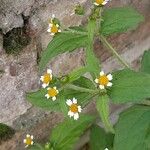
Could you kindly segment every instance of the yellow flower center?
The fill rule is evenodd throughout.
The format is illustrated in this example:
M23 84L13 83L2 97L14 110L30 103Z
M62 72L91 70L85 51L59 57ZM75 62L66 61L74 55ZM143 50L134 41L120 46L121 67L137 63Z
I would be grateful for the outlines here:
M48 84L52 79L50 74L46 73L44 76L43 83L44 83Z
M54 23L53 26L51 28L51 32L53 33L57 33L58 32L58 28Z
M31 145L32 141L31 137L27 137L26 139L26 143L27 145Z
M97 5L98 4L101 4L105 1L103 0L96 0Z
M109 81L107 76L105 75L101 76L99 78L99 83L100 85L104 85L104 86L108 84Z
M53 97L57 95L57 93L56 89L52 88L53 89L49 89L48 92L49 96Z
M76 104L72 104L70 107L70 111L76 113L78 112L78 106Z

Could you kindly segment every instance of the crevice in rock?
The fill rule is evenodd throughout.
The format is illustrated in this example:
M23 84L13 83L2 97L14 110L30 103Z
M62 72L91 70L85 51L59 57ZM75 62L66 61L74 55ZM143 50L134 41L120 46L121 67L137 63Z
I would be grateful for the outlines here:
M29 17L26 17L22 15L22 17L24 21L24 26L22 27L14 28L5 34L3 34L3 46L7 54L17 54L24 48L28 45L30 44L31 38L28 33L28 21Z

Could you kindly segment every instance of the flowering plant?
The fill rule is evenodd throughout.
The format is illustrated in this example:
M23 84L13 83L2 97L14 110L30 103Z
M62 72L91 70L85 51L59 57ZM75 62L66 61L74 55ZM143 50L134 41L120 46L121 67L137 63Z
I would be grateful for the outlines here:
M74 145L82 134L91 127L90 146L92 150L134 150L132 149L141 150L146 150L150 147L148 139L150 139L149 130L150 118L149 120L150 113L149 102L148 98L150 98L150 66L147 62L150 57L150 51L145 52L143 57L140 71L136 72L122 58L106 39L106 37L115 33L119 33L136 28L139 23L143 21L143 17L131 7L115 8L103 9L104 5L110 1L108 0L94 0L93 5L91 9L91 13L85 26L76 26L63 29L59 20L53 15L53 16L49 24L48 32L53 36L53 40L49 44L46 50L42 54L39 66L40 73L45 68L48 62L59 54L66 52L71 52L76 49L82 47L85 49L86 59L85 66L76 69L64 76L58 77L54 76L51 69L48 68L46 73L43 74L40 79L42 83L42 88L38 91L32 93L28 93L27 96L28 101L34 105L50 111L62 112L64 115L64 121L54 128L51 135L50 140L44 147L36 143L33 144L31 137L28 143L26 139L24 142L29 145L34 144L30 148L32 149L41 150L45 149L50 150L69 150L73 149ZM125 68L111 73L105 73L98 58L94 55L93 47L95 36L105 46L122 65ZM114 103L121 104L130 102L134 105L123 112L115 126L110 121L109 103L110 99ZM104 129L97 125L92 126L97 118L98 117L83 114L82 111L93 99L96 100L96 108L103 123ZM83 14L83 7L78 5L75 12L78 13ZM89 73L89 78L85 77L85 73Z

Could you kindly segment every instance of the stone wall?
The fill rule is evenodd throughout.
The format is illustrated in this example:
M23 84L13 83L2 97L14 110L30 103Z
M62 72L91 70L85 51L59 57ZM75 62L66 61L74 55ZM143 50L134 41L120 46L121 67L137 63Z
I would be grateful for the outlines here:
M18 0L14 1L10 0L0 0L0 27L1 31L0 38L0 110L0 122L2 122L12 126L16 131L15 136L7 142L3 142L0 146L0 150L23 150L22 140L27 132L33 133L37 141L45 141L48 137L49 130L61 120L63 119L61 115L62 114L46 112L38 108L33 107L25 100L25 93L31 90L35 90L39 88L39 78L37 62L39 53L46 47L51 38L51 36L47 32L47 23L53 12L60 19L65 26L76 25L80 24L86 19L73 14L74 5L79 2L84 4L88 13L90 4L89 0L75 0L77 1L69 0ZM123 5L132 6L145 16L145 21L136 30L121 34L111 36L108 40L112 41L112 45L117 48L122 57L128 61L135 69L139 69L139 63L142 55L145 50L150 48L150 0L145 0L141 1L137 0L112 0L107 7L125 6ZM2 47L3 35L15 28L27 25L28 33L32 38L31 43L21 51L19 55L7 55ZM53 70L55 75L62 73L67 73L77 67L83 65L84 61L84 51L81 49L70 54L66 53L51 61L49 65ZM123 67L118 64L118 63L98 41L95 41L95 52L98 58L103 61L104 70L109 71ZM93 108L94 103L92 103L83 111L88 112L95 113L94 106ZM120 107L112 105L112 112L116 114L116 110L120 111ZM113 114L113 122L116 118Z

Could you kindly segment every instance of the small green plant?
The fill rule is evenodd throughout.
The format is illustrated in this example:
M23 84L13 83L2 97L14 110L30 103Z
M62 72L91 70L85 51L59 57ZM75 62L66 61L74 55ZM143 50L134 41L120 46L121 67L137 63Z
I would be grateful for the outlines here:
M150 59L150 51L145 52L142 61L140 71L134 71L121 57L108 41L106 37L115 33L125 32L128 30L135 29L139 23L143 21L143 17L131 7L115 8L103 9L103 7L109 0L95 0L94 5L91 9L91 13L85 26L75 26L64 29L58 20L54 15L50 21L48 32L55 36L46 49L42 54L39 66L40 73L44 69L49 61L56 56L65 52L71 52L76 49L83 47L86 55L86 65L76 69L64 76L56 77L52 74L52 70L48 69L46 73L41 78L43 88L38 91L31 93L27 93L27 99L34 105L50 111L62 112L64 115L64 121L54 128L48 142L43 146L36 143L34 145L31 138L29 143L25 142L27 146L33 144L29 149L36 150L72 150L82 134L88 129L91 129L90 142L90 150L134 150L148 150L150 147L149 142L150 144L150 100L149 102L150 94L150 64L148 63ZM116 71L106 74L101 67L101 62L96 57L93 51L94 38L98 38L101 42L113 55L122 65L124 69ZM122 104L130 102L133 106L122 112L117 123L113 126L110 120L109 103L110 99L113 103ZM96 100L96 108L103 123L104 129L94 125L96 117L91 116L81 113L83 108L94 99ZM89 72L90 78L86 78L84 74Z

